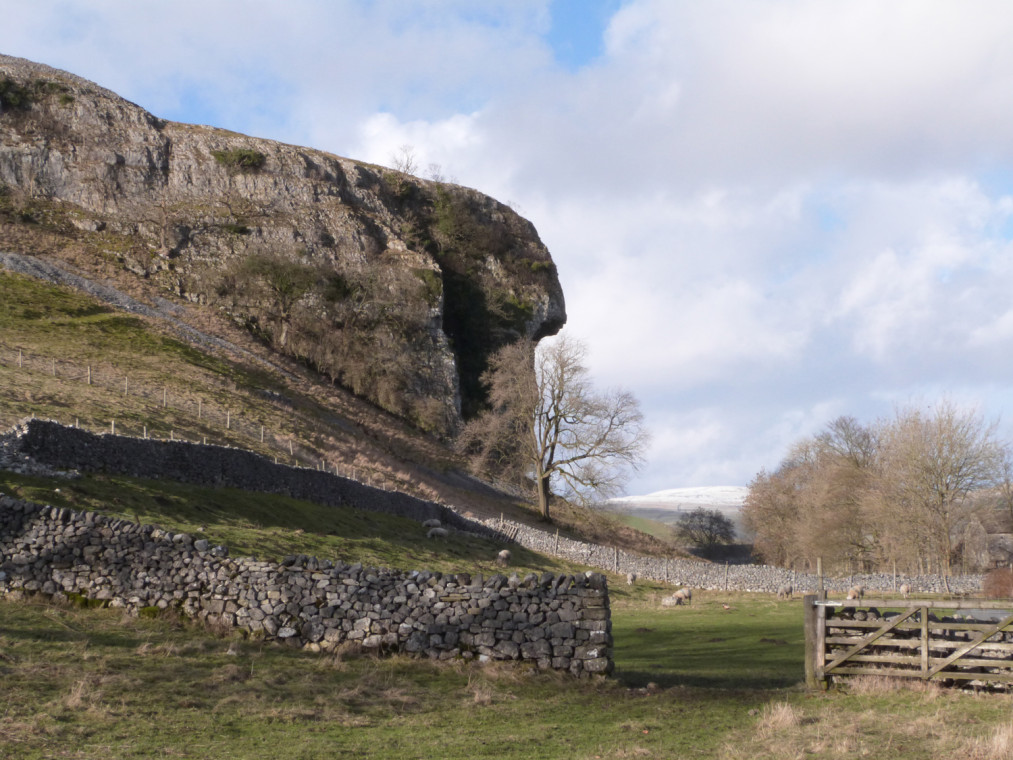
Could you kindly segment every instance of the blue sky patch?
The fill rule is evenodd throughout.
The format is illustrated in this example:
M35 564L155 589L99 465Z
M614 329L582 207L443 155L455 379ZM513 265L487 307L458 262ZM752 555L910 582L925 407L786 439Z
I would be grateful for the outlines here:
M622 0L553 0L550 8L551 26L546 38L558 63L565 68L572 71L582 68L601 56L604 50L603 34L611 18L622 5Z

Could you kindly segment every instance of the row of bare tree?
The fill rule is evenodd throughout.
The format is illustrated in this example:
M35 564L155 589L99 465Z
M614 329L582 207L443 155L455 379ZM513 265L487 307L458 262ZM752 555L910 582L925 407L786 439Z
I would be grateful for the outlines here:
M997 423L987 421L978 413L945 400L931 409L910 408L897 411L893 418L865 425L850 417L838 417L818 435L798 441L774 472L761 471L751 484L743 512L745 526L755 533L754 548L768 563L811 570L820 556L830 571L869 571L934 572L948 578L955 569L977 571L989 565L987 532L1008 530L1013 519L1013 463L1010 446L996 436Z

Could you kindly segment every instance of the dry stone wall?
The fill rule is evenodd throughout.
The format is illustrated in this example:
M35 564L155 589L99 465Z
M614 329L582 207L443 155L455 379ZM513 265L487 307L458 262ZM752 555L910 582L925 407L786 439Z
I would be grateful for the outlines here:
M502 541L510 540L530 549L622 575L632 572L641 578L704 589L774 593L789 583L797 594L817 590L818 576L765 565L724 565L691 560L647 557L618 550L613 547L582 542L525 525L496 519L482 521L465 517L448 506L423 500L406 494L374 488L350 479L318 471L275 464L254 453L224 447L93 434L53 422L33 419L25 421L0 439L0 467L42 467L106 472L150 478L163 478L205 485L219 485L287 495L327 505L350 505L360 509L390 513L423 522L434 518L455 530L472 532ZM871 591L893 591L895 584L908 583L916 593L937 593L946 590L940 575L906 576L878 573L824 579L829 592L844 592L856 583ZM980 593L983 576L970 574L949 578L949 591L967 594Z
M85 512L39 505L0 495L0 594L37 593L95 599L139 614L142 610L173 608L193 618L241 629L252 635L322 652L349 640L371 650L408 652L440 659L455 657L528 661L544 669L565 670L579 676L610 673L613 669L610 609L606 578L600 574L504 576L407 572L341 564L305 556L289 557L280 563L229 558L227 549L203 539Z

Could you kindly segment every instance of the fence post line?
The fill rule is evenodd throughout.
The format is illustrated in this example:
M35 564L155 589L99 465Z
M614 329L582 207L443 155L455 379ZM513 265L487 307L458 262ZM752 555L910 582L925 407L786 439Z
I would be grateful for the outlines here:
M227 410L226 415L226 428L230 430L231 424L231 415L230 410Z
M198 401L198 411L197 416L198 420L201 420L202 414L202 401L200 398Z
M614 551L614 572L617 573L619 572L618 549L618 547L613 547Z
M87 385L91 386L92 382L92 374L91 365L87 365Z
M163 386L163 408L167 408L167 388Z
M263 443L264 441L264 427L262 424L260 427L260 442Z
M20 347L18 350L18 366L19 368L23 368L23 357L22 350Z
M115 425L115 421L114 418L111 422L111 434L114 435L116 434Z
M559 539L559 528L557 527L555 535L554 550L554 554L558 555Z
M291 439L289 440L290 456L294 456L294 449L292 440Z
M147 425L146 427L146 423L143 427L143 438L146 439L148 438Z
M129 378L125 376L124 383L124 396L128 395L128 382Z

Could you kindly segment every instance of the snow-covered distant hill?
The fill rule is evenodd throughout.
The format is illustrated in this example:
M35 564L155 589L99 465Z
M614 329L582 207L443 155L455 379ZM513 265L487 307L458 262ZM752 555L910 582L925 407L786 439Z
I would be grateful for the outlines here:
M748 491L746 486L718 486L669 489L645 495L624 497L612 500L608 503L612 509L666 523L676 523L680 515L698 508L713 509L719 510L726 516L736 522Z

